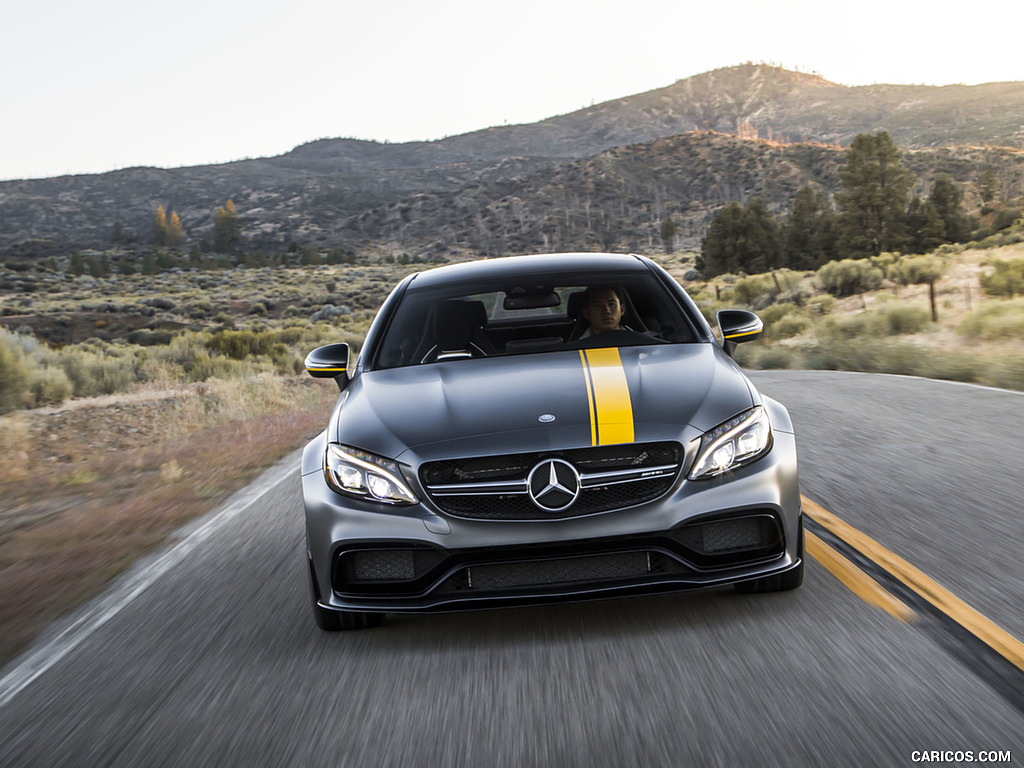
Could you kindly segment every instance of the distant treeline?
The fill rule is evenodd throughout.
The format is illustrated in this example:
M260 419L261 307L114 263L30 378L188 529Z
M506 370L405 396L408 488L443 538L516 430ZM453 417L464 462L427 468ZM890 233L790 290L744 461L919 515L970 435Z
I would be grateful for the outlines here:
M872 134L859 134L845 154L845 164L840 170L841 187L833 196L810 185L804 186L794 198L789 215L781 220L774 217L762 197L752 197L745 205L733 201L714 217L702 242L697 267L706 278L724 273L757 273L779 268L814 270L831 261L876 257L885 252L923 254L949 243L983 239L1013 224L1022 211L1005 203L996 205L996 178L990 170L978 185L989 226L964 211L962 190L949 174L937 174L926 197L908 195L916 180L902 164L900 149L885 131Z

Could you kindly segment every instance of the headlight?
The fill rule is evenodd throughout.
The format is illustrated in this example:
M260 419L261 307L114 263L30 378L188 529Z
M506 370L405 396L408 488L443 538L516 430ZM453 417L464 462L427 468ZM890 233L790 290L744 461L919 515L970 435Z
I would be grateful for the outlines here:
M702 438L698 456L688 478L693 480L710 478L750 463L758 459L770 450L772 439L771 428L767 413L762 406L756 406L704 434Z
M353 448L336 444L329 444L326 452L325 469L325 481L336 492L362 499L396 505L416 504L418 500L403 479L397 462Z

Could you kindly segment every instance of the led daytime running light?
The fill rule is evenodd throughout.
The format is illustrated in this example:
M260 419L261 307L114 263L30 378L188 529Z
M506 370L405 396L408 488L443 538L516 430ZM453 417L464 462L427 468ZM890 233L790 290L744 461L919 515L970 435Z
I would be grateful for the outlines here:
M689 476L691 480L710 478L752 462L764 455L771 448L771 429L767 414L761 406L756 406L702 435L699 453Z
M419 501L404 481L397 463L364 451L331 443L327 449L325 464L325 475L328 485L337 492L371 501L390 504L413 504Z

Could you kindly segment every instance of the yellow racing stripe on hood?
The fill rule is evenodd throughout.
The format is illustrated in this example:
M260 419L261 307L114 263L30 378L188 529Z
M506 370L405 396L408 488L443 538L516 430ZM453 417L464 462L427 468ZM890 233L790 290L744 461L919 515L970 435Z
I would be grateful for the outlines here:
M632 406L627 382L618 348L600 348L580 351L587 386L593 446L634 442L634 427Z

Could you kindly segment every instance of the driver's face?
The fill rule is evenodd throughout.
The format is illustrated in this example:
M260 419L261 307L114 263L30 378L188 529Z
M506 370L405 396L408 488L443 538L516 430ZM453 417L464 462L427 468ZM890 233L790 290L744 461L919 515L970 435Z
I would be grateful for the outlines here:
M582 313L585 319L589 322L594 333L618 329L624 312L623 306L614 290L606 290L593 295L587 305L583 308Z

